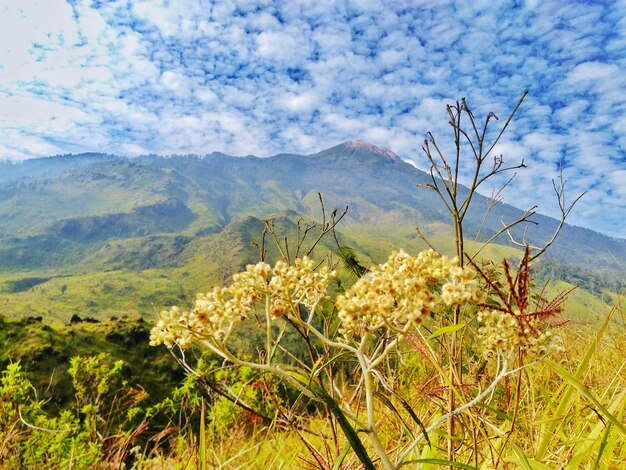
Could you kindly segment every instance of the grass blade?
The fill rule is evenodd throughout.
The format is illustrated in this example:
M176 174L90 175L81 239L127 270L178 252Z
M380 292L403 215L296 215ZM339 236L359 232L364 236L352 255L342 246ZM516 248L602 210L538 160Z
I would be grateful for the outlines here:
M528 458L524 450L514 443L508 444L512 447L514 456L510 456L506 458L506 461L519 464L519 468L527 470L551 470L554 468L549 466L534 459Z
M502 420L511 421L513 420L513 418L505 412L483 402L480 402L476 404L476 406L477 407L483 408L493 413Z
M406 400L402 396L397 395L398 400L399 400L405 409L409 414L413 420L421 429L425 439L429 447L432 447L426 428L417 415Z
M346 444L342 450L342 451L335 462L333 466L333 470L339 470L348 453L351 448L351 446L349 442L348 444Z
M382 403L391 411L395 414L398 420L410 435L412 439L414 439L414 435L412 431L405 421L400 413L390 400L380 392L375 392L376 398Z
M601 465L605 462L611 463L616 460L614 456L615 451L621 444L622 440L618 439L617 433L610 433L606 436L608 437L602 456L599 456L600 461L598 463L600 466L600 468L609 468L607 464ZM624 414L626 410L626 399L622 399L621 407L617 415L618 419L622 422L624 419ZM624 460L622 457L622 461Z
M525 470L534 470L528 458L523 450L513 442L508 443L512 447L517 463Z
M556 434L563 422L562 418L571 405L575 388L571 383L565 387L562 395L557 392L556 396L561 395L559 399L559 405L554 415L557 420L550 422L544 431L540 442L539 443L535 457L538 461L542 461L544 458L552 437ZM614 306L609 313L600 327L593 342L589 347L580 363L574 376L577 381L581 380L589 367L591 359L595 352L600 341L604 334L617 307L618 306Z
M203 398L202 400L200 422L199 443L199 448L200 470L207 470L206 445L205 420L205 403Z
M596 399L590 391L574 376L561 366L547 359L546 363L556 372L576 389L582 395L594 404L599 411L609 420L623 433L626 435L626 427Z
M600 468L599 467L601 460L602 462L602 457L607 446L608 440L612 426L612 425L613 424L609 423L605 430L596 459L594 465L594 469Z
M595 464L595 469L601 463L603 454L606 450L609 438L613 425L611 422L607 425L600 419L590 432L578 439L574 449L576 451L571 459L565 468L568 469L574 469L581 468L586 460L592 455L593 447L600 442L598 453ZM623 409L626 391L623 391L618 397L614 398L609 406L608 411L613 415L620 407ZM587 420L591 423L594 417L593 415ZM618 418L621 421L621 409ZM613 450L609 449L610 453Z

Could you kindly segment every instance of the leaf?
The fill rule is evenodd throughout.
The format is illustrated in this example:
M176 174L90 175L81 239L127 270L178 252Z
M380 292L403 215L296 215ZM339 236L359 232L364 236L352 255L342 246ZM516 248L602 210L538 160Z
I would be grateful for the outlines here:
M608 432L606 442L603 441L604 447L602 451L602 455L598 455L598 464L602 468L608 468L607 464L603 465L600 465L605 462L612 462L614 457L615 449L620 447L622 440L618 437L617 433L612 432ZM626 400L622 396L620 408L617 414L617 418L621 421L625 420L624 419L624 414L626 410ZM625 390L622 394L626 394ZM608 427L611 427L610 423Z
M600 463L602 459L602 457L606 448L612 425L613 424L609 423L605 430L596 459L594 465L594 469L600 468L599 467Z
M512 448L514 454L520 467L526 470L534 470L524 451L518 446L514 443L510 441L510 445Z
M475 405L479 407L483 408L493 413L498 417L503 420L512 421L513 419L511 416L504 412L498 409L483 402L480 402Z
M458 462L451 461L443 459L431 458L423 458L404 462L399 466L415 463L426 463L444 466L448 466L452 467L459 468L466 470L480 470L476 467Z
M398 400L399 400L405 409L416 423L421 429L427 443L429 447L432 447L427 431L424 425L410 406L403 397L397 395Z
M380 392L375 392L376 398L381 402L390 410L394 413L399 421L405 429L410 435L412 440L414 439L414 435L412 431L405 421L402 416L397 409L389 399Z
M576 451L564 468L569 469L574 469L581 468L584 462L591 454L593 447L600 442L600 449L596 461L597 466L600 462L608 441L609 434L612 429L612 423L605 424L602 420L598 420L597 423L591 431L583 436L581 435L575 442L572 452ZM624 401L626 394L624 390L619 396L613 399L609 407L609 412L613 414ZM601 439L601 433L603 436Z
M333 470L339 470L349 451L351 447L350 443L347 443L342 450L341 454L338 457L333 467Z
M376 469L355 429L349 422L339 405L321 386L304 375L292 371L291 376L320 400L326 404L335 417L354 452L362 463L366 470L376 470Z
M452 333L457 331L461 329L465 326L465 323L458 323L460 324L449 325L445 327L440 328L430 335L427 339L430 340L434 339L444 334L448 333Z
M354 277L359 278L366 274L369 270L364 266L360 262L355 252L351 247L345 246L338 246L338 254L342 261L344 268L354 276Z

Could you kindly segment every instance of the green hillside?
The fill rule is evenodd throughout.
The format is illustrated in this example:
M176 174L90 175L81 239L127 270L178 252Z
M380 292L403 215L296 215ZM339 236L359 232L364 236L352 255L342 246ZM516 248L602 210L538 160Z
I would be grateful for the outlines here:
M114 358L125 362L124 377L133 386L138 384L149 389L151 394L150 401L155 402L167 395L171 390L184 376L166 351L149 347L148 342L150 324L137 317L126 317L114 318L100 323L78 322L66 326L56 325L49 326L39 318L35 317L26 318L20 321L10 320L0 317L0 366L3 370L9 363L19 362L28 374L33 385L45 394L40 398L45 400L48 408L67 407L75 400L70 377L67 372L72 356L93 356L106 352Z

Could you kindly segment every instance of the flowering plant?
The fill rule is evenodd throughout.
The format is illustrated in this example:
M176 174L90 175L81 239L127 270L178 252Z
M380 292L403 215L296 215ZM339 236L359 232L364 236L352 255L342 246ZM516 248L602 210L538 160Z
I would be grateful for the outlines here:
M485 277L487 285L494 285L476 265L460 267L457 258L450 259L430 249L413 256L403 251L393 252L385 263L372 268L331 303L329 284L338 273L327 266L318 267L309 257L297 258L290 264L281 259L273 266L263 262L247 266L246 270L233 276L229 285L198 295L191 309L187 311L174 307L163 312L151 333L150 341L153 346L162 344L183 351L198 343L229 363L272 374L294 387L304 395L328 405L363 463L371 469L372 461L356 430L363 429L384 468L397 468L423 439L451 415L445 414L434 421L400 451L390 457L377 426L375 398L382 391L394 393L383 368L391 357L401 353L404 338L418 336L426 343L421 325L444 310L465 307L477 312L479 337L483 340L485 357L497 357L497 369L491 384L451 412L457 415L486 397L503 378L516 371L508 368L508 353L517 348L528 349L532 345L539 353L546 352L538 347L551 339L549 330L535 336L514 326L515 316L506 314L506 306L486 308L481 279ZM265 333L265 344L258 360L244 360L228 343L237 326L254 318ZM284 349L285 329L291 325L308 344L310 355L308 362L302 357L289 365L276 358L276 352ZM351 376L357 381L348 386L340 383L332 368L335 357L353 358L344 363L358 364ZM364 402L366 418L361 417L359 403ZM448 377L449 387L455 386Z

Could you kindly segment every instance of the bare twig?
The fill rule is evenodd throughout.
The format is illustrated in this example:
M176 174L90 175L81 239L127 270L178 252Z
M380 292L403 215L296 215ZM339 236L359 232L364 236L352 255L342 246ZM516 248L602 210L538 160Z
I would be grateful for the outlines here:
M552 183L556 195L560 213L558 224L551 237L543 246L534 246L527 243L524 236L521 242L516 240L508 228L505 230L511 242L516 245L522 247L529 246L530 249L536 251L531 256L529 261L532 261L536 259L540 256L554 243L565 224L567 218L573 208L582 197L586 196L587 190L577 196L571 204L567 205L565 197L565 186L567 182L563 177L563 170L561 167L559 174L558 182L553 178Z

